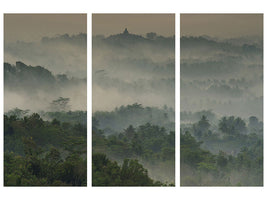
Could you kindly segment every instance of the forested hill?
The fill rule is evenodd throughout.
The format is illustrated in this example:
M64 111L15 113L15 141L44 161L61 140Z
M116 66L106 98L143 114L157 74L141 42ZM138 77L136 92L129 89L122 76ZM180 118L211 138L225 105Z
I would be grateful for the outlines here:
M86 80L82 79L68 78L67 75L63 74L53 75L50 71L45 68L41 66L34 66L27 65L22 62L18 61L15 66L8 63L4 63L4 80L6 89L10 90L11 89L16 90L20 88L22 88L27 91L37 90L42 89L56 89L56 88L65 84L70 84L82 82L86 82Z
M251 43L248 41L240 41L242 40L237 41L237 39L221 41L217 41L216 39L208 37L203 36L195 37L187 37L183 36L182 38L181 36L181 48L186 49L194 48L200 50L202 47L211 51L219 51L228 52L243 54L252 54L256 55L261 54L262 56L262 43L257 44L256 42Z
M175 48L175 41L174 43L175 37L166 37L155 34L157 33L151 32L146 34L146 37L128 32L126 28L123 33L115 34L116 35L111 35L106 38L103 36L97 35L99 36L93 36L93 42L97 43L98 42L103 42L110 45L114 45L121 46L121 45L126 46L133 46L141 44L152 45L156 47L158 44L162 47Z
M4 92L5 104L5 112L6 112L17 107L24 110L29 109L35 112L39 112L41 110L48 110L49 105L52 101L61 97L68 98L70 101L70 110L86 110L86 94L87 80L73 77L69 77L65 74L59 74L55 75L52 72L41 66L33 66L27 65L22 62L16 62L16 65L12 65L8 63L4 63L4 80L5 88Z
M168 131L174 131L175 127L175 113L173 109L166 106L164 108L150 107L145 107L140 104L135 103L135 104L125 106L121 106L110 112L106 111L98 111L93 114L93 121L97 121L99 128L104 130L107 135L109 134L118 133L124 130L130 125L137 126L141 125L145 123L149 123L160 126L164 127Z

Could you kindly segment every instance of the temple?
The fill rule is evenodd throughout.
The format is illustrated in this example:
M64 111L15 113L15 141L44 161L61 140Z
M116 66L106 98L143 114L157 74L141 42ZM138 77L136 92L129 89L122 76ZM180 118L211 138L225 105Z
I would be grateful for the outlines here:
M125 28L124 32L122 33L126 35L130 33L128 32L127 28Z

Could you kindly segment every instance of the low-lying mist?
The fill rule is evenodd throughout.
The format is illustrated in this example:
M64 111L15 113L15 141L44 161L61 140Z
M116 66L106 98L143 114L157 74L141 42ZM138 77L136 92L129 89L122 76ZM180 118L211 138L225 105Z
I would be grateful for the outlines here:
M263 52L262 41L257 37L253 43L253 38L244 38L244 37L225 40L206 36L196 37L189 37L185 36L181 38L181 111L190 111L195 112L201 110L207 110L212 109L217 115L236 115L245 118L253 115L262 120L263 116Z
M35 66L39 65L43 66L50 71L55 74L66 74L71 77L86 78L87 52L87 36L84 32L79 34L70 36L69 34L59 35L50 38L46 37L42 38L39 42L30 42L18 41L13 43L9 43L5 42L4 49L4 61L9 63L14 64L18 61L22 61L30 65Z
M4 111L6 112L12 109L17 108L24 110L28 109L33 112L48 111L55 109L51 107L51 103L55 100L59 99L60 97L68 99L68 110L87 110L86 103L87 105L87 98L86 91L87 86L86 79L70 78L63 74L59 75L54 75L49 71L43 67L39 66L34 67L26 65L21 62L17 62L16 65L11 65L7 63L4 64Z
M108 37L100 36L93 36L93 83L93 111L104 110L111 110L115 107L131 104L137 102L143 105L163 107L165 105L174 108L175 88L175 62L174 41L174 37L168 38L156 35L152 38L145 37L133 34L123 33L122 34L112 35Z

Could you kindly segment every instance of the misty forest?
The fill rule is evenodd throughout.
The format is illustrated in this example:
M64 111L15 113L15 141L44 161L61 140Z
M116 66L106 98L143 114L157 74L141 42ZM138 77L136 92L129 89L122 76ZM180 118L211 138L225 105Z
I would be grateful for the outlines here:
M180 119L181 123L180 132L180 154L181 168L180 172L181 182L181 186L263 186L263 180L263 71L263 44L262 37L253 36L225 39L211 37L205 36L183 36L180 38L181 52L181 108Z
M87 122L86 99L86 39L86 34L80 34L71 36L67 34L54 37L44 37L41 41L31 42L15 41L17 42L5 42L4 85L4 107L5 111L4 116L4 186L87 186Z
M92 72L93 84L92 148L93 153L92 158L92 182L93 186L174 186L175 182L175 110L174 106L175 88L175 38L160 36L153 32L148 33L144 36L131 33L126 28L124 32L114 35L107 36L95 35L92 40L93 46L93 68Z

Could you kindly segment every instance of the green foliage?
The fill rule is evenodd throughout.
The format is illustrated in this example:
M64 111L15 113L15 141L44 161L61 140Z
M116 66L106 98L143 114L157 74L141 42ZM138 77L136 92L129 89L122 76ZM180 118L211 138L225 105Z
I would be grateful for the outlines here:
M121 167L117 163L116 161L112 161L107 158L105 154L96 153L98 154L93 154L92 161L92 169L93 173L92 176L93 186L158 186L163 184L159 182L155 182L149 178L147 170L143 168L143 166L136 160L125 159Z
M211 154L210 152L203 150L200 148L201 142L197 142L195 138L188 132L184 133L186 134L180 136L180 158L181 162L188 164L194 168L195 168L199 167L199 163L206 161L210 163L208 164L212 164L214 162L214 158ZM203 162L201 165L203 166Z
M199 120L202 116L206 116L210 121L212 121L216 120L216 115L211 111L213 110L202 110L204 111L195 112L191 113L193 112L188 112L184 111L180 113L180 117L181 121L190 121L194 122Z
M142 186L146 186L153 185L153 181L148 177L148 173L146 169L144 169L142 165L138 163L138 161L137 160L133 160L125 159L121 168L121 177L122 185L129 186L136 186L134 185Z
M154 107L144 107L140 104L136 103L135 104L124 106L120 106L119 108L115 108L115 110L110 112L106 112L98 111L93 114L93 118L99 122L99 128L105 131L105 135L113 134L117 132L121 132L131 125L135 127L139 126L145 123L156 124L163 127L169 131L174 131L175 127L174 126L174 110L166 106L162 109Z
M4 155L4 182L5 186L58 186L79 185L85 186L87 178L86 145L86 127L80 124L73 125L68 123L61 123L59 120L55 119L51 122L43 121L39 114L34 113L30 116L26 116L22 119L14 116L4 116L4 134L5 132L4 141L5 152Z
M41 116L44 118L52 119L56 119L62 122L64 122L74 124L79 123L85 125L87 124L87 112L85 111L67 111L69 112L61 111L54 112L50 111L52 112L41 112Z
M107 158L105 154L93 154L92 161L92 185L95 186L116 186L120 184L121 183L120 176L120 168L116 162L113 162L108 159Z
M174 171L175 149L175 133L170 131L169 135L164 128L158 126L152 125L148 123L135 128L131 124L122 132L120 134L107 136L104 135L104 131L98 129L97 124L98 126L97 120L93 119L93 135L92 139L93 147L93 153L103 153L116 160L120 162L125 162L126 165L132 166L136 164L135 162L125 161L125 158L129 158L135 160L136 158L146 164L155 174L159 173L164 174L165 178L167 177L171 183L174 178ZM132 181L132 183L128 182L127 184L134 184ZM139 182L135 179L135 183Z
M148 171L153 179L165 182L164 184L157 182L152 183L155 185L166 185L173 186L174 184L175 171L174 167L175 159L175 132L169 130L174 130L174 111L166 106L161 109L150 107L144 107L140 104L135 103L135 104L120 107L111 112L94 112L92 120L92 147L93 154L101 153L106 155L111 159L124 164L122 164L122 168L128 170L123 170L123 176L119 176L119 179L110 176L111 172L107 171L109 168L105 167L101 173L98 170L93 178L93 182L97 185L151 185L151 182L146 178ZM105 164L108 166L112 166L115 171L114 173L118 175L117 167L116 169L117 164L111 161ZM131 171L137 170L140 174L137 176L131 176ZM103 162L107 162L102 158ZM109 181L113 179L113 182Z
M263 186L263 138L260 132L248 134L249 135L244 134L247 130L245 122L239 118L232 117L224 117L219 121L218 128L222 131L221 135L216 134L211 132L211 134L198 136L197 134L191 135L189 131L203 131L203 124L206 125L206 131L209 126L207 125L206 120L202 118L199 122L191 127L182 129L180 138L181 178L181 185L184 186ZM208 148L212 149L212 146L216 146L216 149L220 149L217 153L212 153L206 149ZM220 150L221 147L227 150L227 152ZM216 131L215 127L212 129ZM258 127L258 122L256 124Z
M18 118L22 118L28 114L29 112L29 110L22 110L18 108L13 108L15 109L10 110L5 114L10 117L11 116L17 116Z
M111 155L118 157L122 159L126 157L140 157L144 159L150 160L154 160L155 158L163 160L174 160L175 138L174 132L170 132L170 134L167 134L164 128L157 126L148 123L140 126L136 129L131 125L121 133L117 135L104 136L103 131L95 128L93 130L93 151L97 153L97 149L102 148Z
M229 116L231 117L224 117L220 120L219 124L219 128L222 132L227 134L230 135L236 135L246 133L246 123L240 118L239 117L235 118L234 116Z

